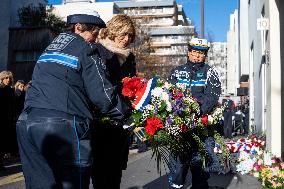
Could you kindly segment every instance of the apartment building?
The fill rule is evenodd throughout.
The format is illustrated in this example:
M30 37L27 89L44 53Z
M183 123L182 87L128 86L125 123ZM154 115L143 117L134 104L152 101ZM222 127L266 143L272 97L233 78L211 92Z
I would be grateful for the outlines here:
M1 38L0 43L0 47L1 51L0 52L0 71L8 69L7 68L8 64L9 42L10 28L20 27L19 19L18 14L18 10L23 7L27 6L31 4L36 5L40 3L42 4L46 4L47 3L43 0L1 0L0 3L1 10L0 13L0 26L1 24L0 32L0 36Z
M227 92L227 69L227 43L225 42L213 42L211 43L210 44L210 48L208 52L208 58L207 60L208 64L216 69L219 75L219 78L222 84L222 94L226 94Z
M227 33L227 61L227 93L233 94L235 97L237 94L237 89L239 86L239 68L240 70L239 63L239 42L238 44L239 38L239 23L238 18L239 18L238 14L238 10L235 10L230 16L230 27L228 32Z
M191 25L191 21L187 18L183 9L182 5L178 5L175 0L165 0L161 1L149 0L138 0L134 1L117 1L115 2L122 12L132 17L133 20L140 25L140 28L143 28L144 32L148 33L150 38L151 44L151 50L150 55L160 57L153 62L149 62L147 66L143 71L150 70L154 67L160 67L157 70L159 75L166 76L173 67L182 64L186 62L187 56L187 44L190 39L195 35L195 27Z

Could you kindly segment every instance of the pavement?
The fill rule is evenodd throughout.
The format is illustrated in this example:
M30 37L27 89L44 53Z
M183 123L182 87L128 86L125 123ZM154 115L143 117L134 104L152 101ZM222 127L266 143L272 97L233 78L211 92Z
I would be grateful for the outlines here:
M129 160L127 170L124 170L121 185L121 189L169 189L169 185L167 180L167 176L168 170L162 166L161 174L157 172L156 162L151 159L152 151L148 151L144 153L132 154L132 156ZM238 174L236 173L218 174L212 173L209 180L208 180L210 188L211 189L262 189L261 185L257 179L257 178L251 176ZM187 177L187 181L184 189L190 189L190 173Z
M162 169L161 173L157 172L156 162L151 158L152 153L150 150L146 152L140 153L137 152L137 149L131 149L129 153L129 158L127 170L123 171L123 173L121 185L121 189L168 189L167 174L168 170L166 168ZM208 180L211 189L220 189L224 188L229 189L260 189L262 188L260 184L257 179L251 176L231 173L225 174L211 174L209 181ZM6 171L0 171L0 189L25 189L24 179L19 159L17 158L11 161L6 161L5 164ZM190 189L190 174L188 177L185 189ZM90 189L93 187L90 184Z

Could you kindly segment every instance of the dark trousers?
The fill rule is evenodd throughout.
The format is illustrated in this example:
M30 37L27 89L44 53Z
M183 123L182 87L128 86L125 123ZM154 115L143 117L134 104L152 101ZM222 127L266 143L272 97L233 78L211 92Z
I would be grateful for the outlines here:
M206 137L204 140L205 147L207 152L207 154L209 157L209 162L206 163L206 168L202 166L203 164L202 159L198 152L197 151L196 147L192 146L195 151L192 152L191 157L190 156L187 160L183 160L180 158L176 158L172 156L169 158L171 174L170 173L169 181L173 189L174 188L179 188L185 185L187 175L190 168L191 174L191 181L192 185L191 189L209 189L208 180L210 176L209 172L218 172L220 167L216 154L214 152L215 142L213 137Z
M245 114L244 121L244 134L248 134L249 132L249 114L247 114L249 113Z
M89 131L89 126L86 122L79 120L60 117L45 117L48 115L39 113L35 114L32 111L30 114L22 113L17 123L17 134L19 149L26 186L27 189L88 189L89 185L91 161L91 155L90 140L88 135Z
M94 129L92 135L92 143L94 163L92 169L92 175L91 175L93 187L95 189L119 189L121 181L122 174L122 170L125 170L127 166L128 157L130 141L129 133L120 126L108 124L98 124L94 125Z
M209 173L205 172L203 168L202 167L202 163L201 161L192 163L189 159L189 161L181 161L181 160L177 158L177 159L174 158L170 160L173 164L173 161L175 165L173 165L174 170L171 171L174 171L170 174L169 179L170 184L172 189L183 187L186 181L186 177L190 169L192 177L192 185L191 189L208 189L209 187L208 185Z
M224 113L224 137L226 138L230 138L232 137L233 127L232 122L232 118L233 112L230 110L225 110Z

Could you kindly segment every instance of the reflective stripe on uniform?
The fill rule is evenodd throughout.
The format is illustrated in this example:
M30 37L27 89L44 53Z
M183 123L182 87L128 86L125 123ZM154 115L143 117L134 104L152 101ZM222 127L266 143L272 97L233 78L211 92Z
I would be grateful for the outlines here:
M46 52L48 53L43 53L39 58L37 62L37 63L52 62L57 63L61 65L62 65L77 69L76 68L78 67L78 59L77 57L62 53L56 52Z
M189 85L191 84L192 87L193 86L205 86L206 81L204 80L195 80L197 81L193 80L192 80L190 84L190 81L189 80L183 79L178 79L178 83Z

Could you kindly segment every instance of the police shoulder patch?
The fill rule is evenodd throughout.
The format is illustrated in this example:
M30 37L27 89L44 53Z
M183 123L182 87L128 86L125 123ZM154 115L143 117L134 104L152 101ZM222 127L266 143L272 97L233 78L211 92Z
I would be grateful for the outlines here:
M66 33L62 33L58 35L46 49L46 50L53 51L60 51L64 50L69 43L73 41L76 37L72 35Z
M204 73L202 72L197 72L197 77L199 78L204 76Z

